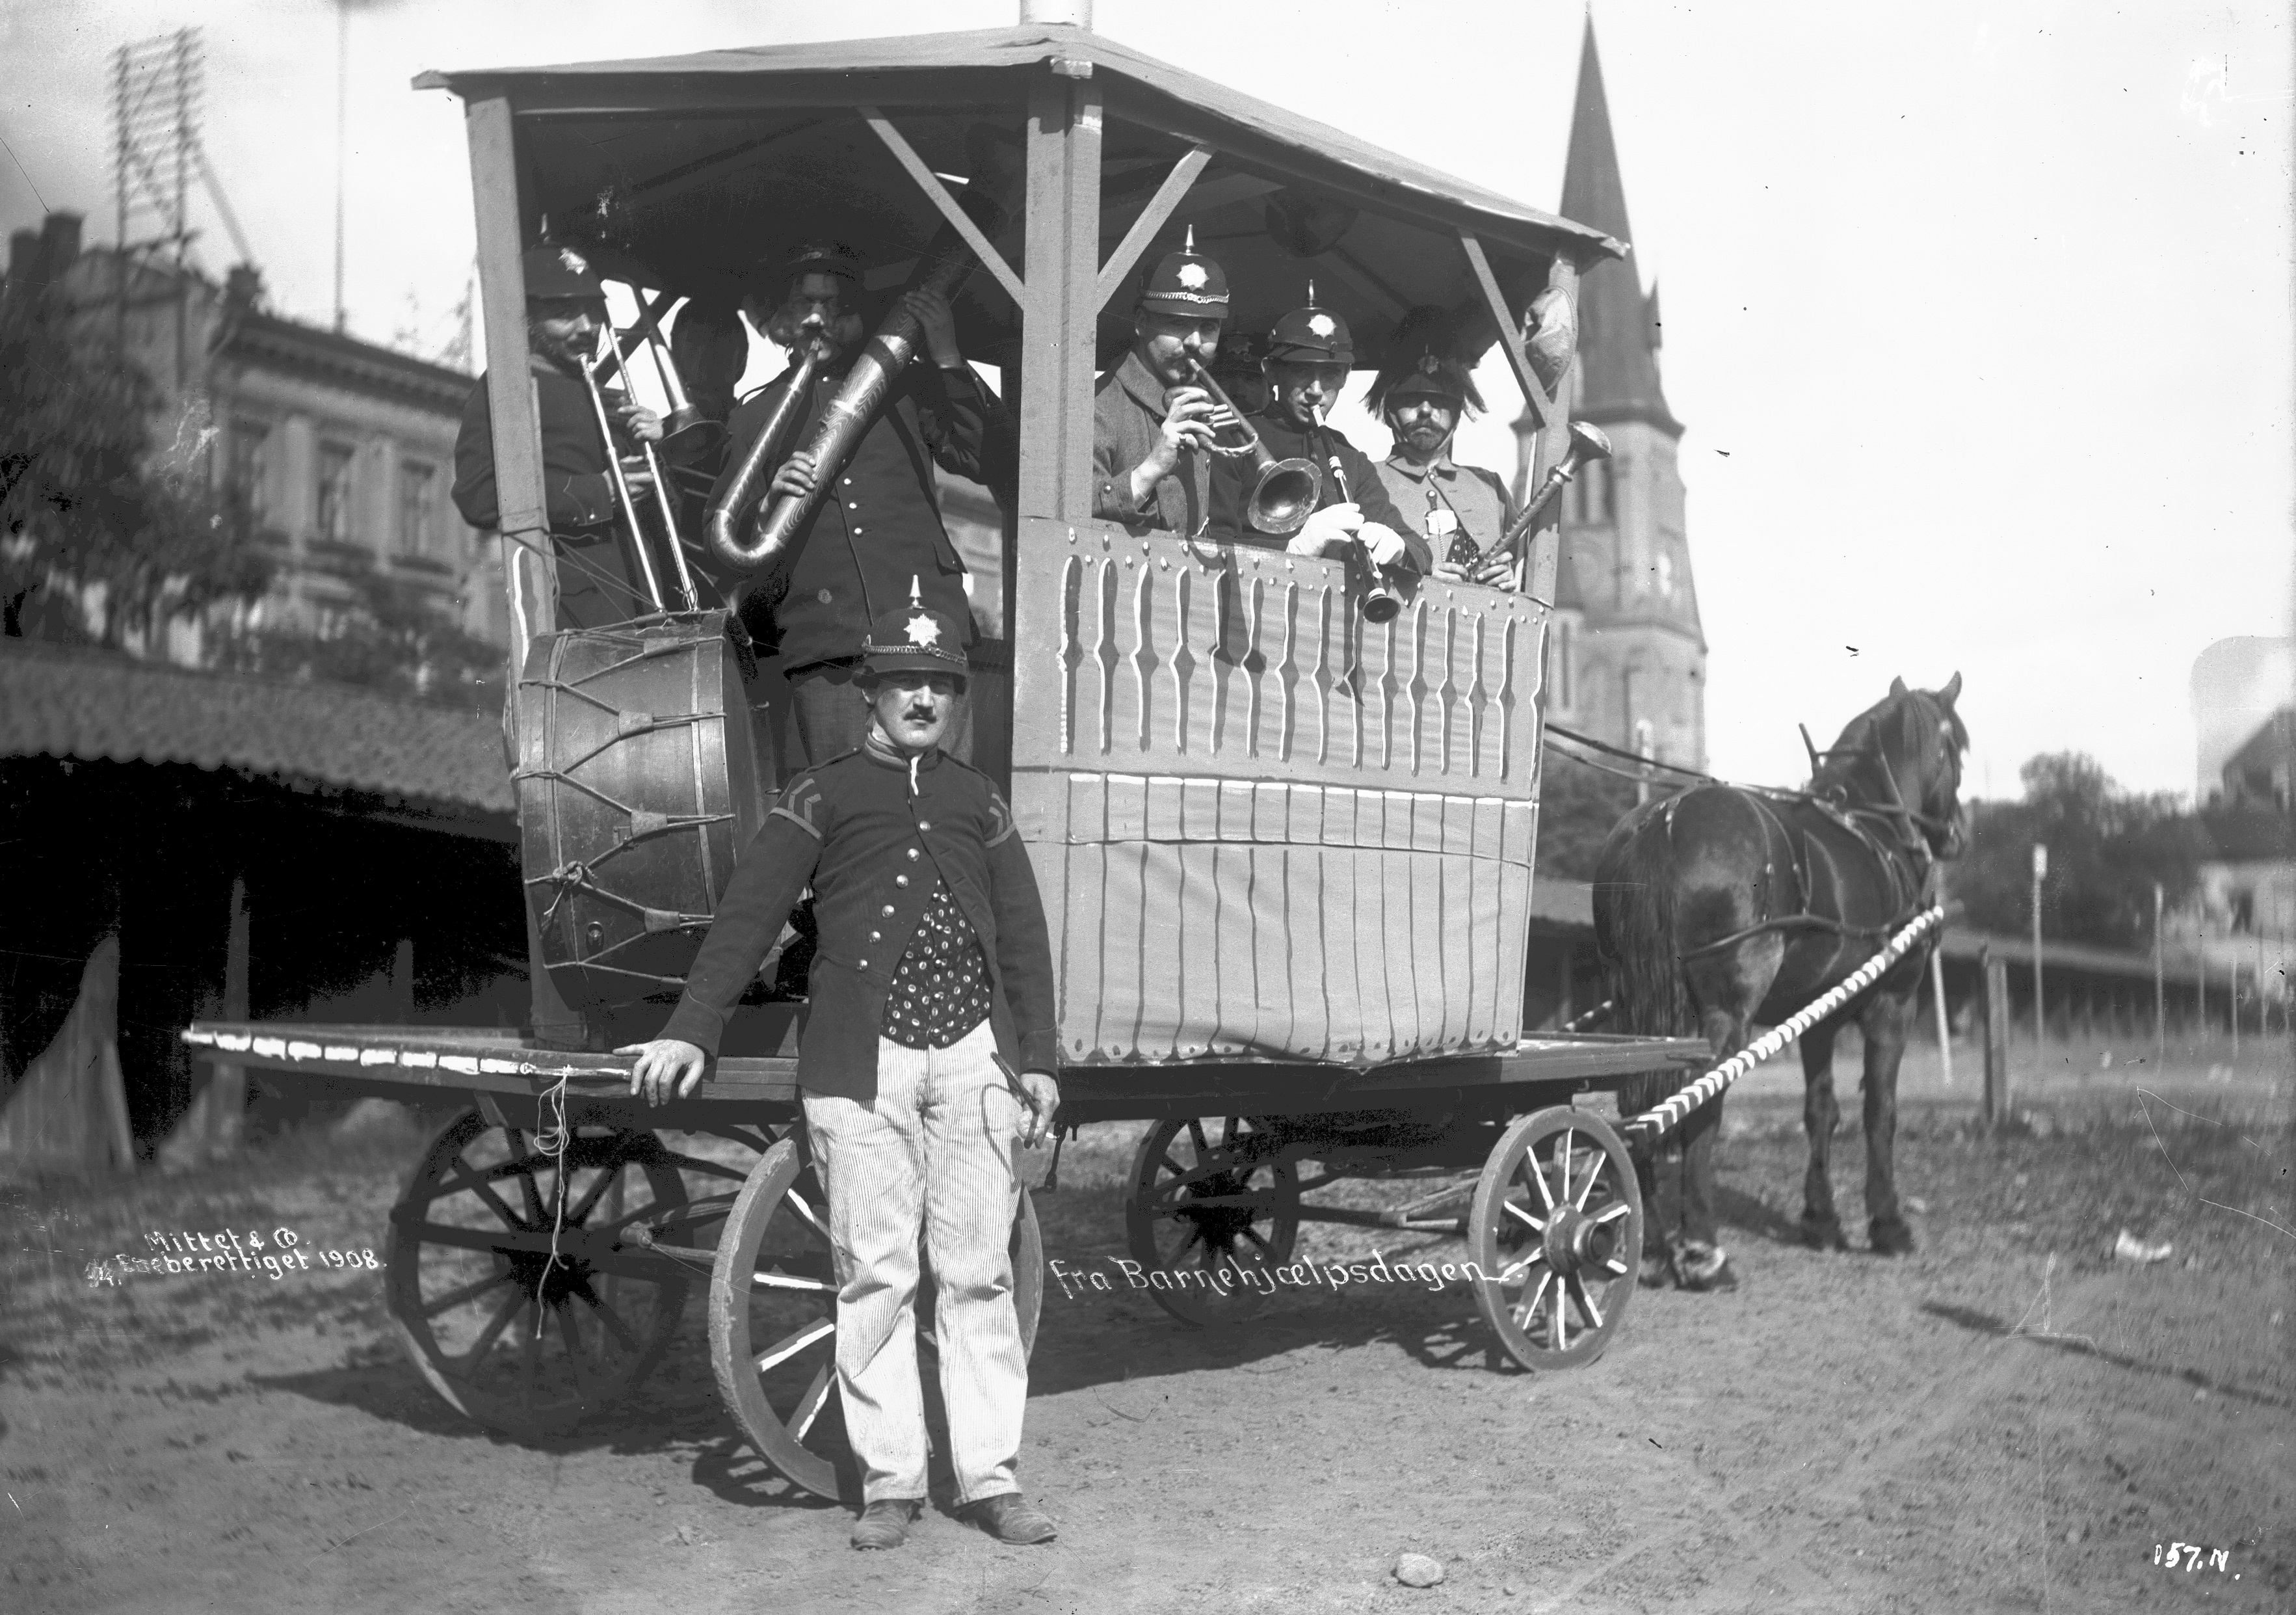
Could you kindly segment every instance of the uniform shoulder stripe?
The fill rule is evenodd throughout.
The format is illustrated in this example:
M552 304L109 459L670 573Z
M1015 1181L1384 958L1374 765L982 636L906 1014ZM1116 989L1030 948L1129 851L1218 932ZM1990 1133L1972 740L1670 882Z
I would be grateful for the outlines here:
M767 817L782 817L793 822L818 841L824 838L824 793L814 769L799 775L783 791Z

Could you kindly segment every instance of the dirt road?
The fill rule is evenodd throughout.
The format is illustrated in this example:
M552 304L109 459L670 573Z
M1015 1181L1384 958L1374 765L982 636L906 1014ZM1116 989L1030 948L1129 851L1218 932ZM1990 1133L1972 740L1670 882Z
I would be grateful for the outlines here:
M1734 1095L1724 1172L1726 1238L1745 1277L1734 1293L1642 1292L1601 1363L1552 1377L1494 1367L1467 1294L1399 1285L1284 1297L1233 1339L1183 1331L1137 1294L1046 1294L1022 1477L1063 1526L1054 1548L1009 1550L935 1512L898 1554L849 1553L845 1512L791 1496L737 1446L717 1404L694 1306L682 1341L627 1414L555 1446L519 1446L474 1429L438 1402L386 1337L380 1275L364 1268L86 1277L88 1261L146 1250L151 1232L289 1229L303 1251L375 1249L413 1132L343 1147L292 1139L226 1174L139 1182L126 1195L22 1189L5 1202L7 1314L0 1343L0 1606L26 1611L1825 1611L2296 1609L2296 1236L2285 1088L2246 1105L2205 1090L2064 1108L2044 1137L1969 1138L1949 1109L1910 1109L1899 1170L1923 1250L1906 1260L1810 1253L1792 1241L1803 1158L1790 1095ZM1121 1253L1122 1129L1087 1133L1040 1204L1047 1254L1078 1266ZM1305 1253L1442 1254L1444 1247L1311 1226ZM1445 1582L1414 1591L1390 1574L1406 1549L1441 1561ZM2106 1255L2120 1227L2174 1254L2141 1268ZM1835 1152L1844 1214L1859 1204L1859 1149ZM2198 1545L2197 1570L2156 1565L2169 1543Z

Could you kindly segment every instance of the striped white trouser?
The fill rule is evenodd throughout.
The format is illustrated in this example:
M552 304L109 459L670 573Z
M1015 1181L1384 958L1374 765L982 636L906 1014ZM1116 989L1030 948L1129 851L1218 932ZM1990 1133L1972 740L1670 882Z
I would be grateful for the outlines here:
M936 1284L935 1328L959 1504L1019 1489L1015 1476L1027 1389L1027 1364L1013 1299L1009 1241L1019 1197L1013 1158L1021 1107L991 1059L995 1036L988 1020L947 1050L914 1050L881 1037L874 1101L805 1092L804 1115L824 1187L838 1276L837 1369L847 1434L865 1470L865 1501L926 1498L927 1444L914 1329L921 1239Z

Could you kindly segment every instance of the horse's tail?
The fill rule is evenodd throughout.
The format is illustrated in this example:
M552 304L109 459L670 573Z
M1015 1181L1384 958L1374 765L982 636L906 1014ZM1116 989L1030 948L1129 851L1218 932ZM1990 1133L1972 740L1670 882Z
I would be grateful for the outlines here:
M1649 1035L1687 1035L1695 1033L1694 1019L1677 960L1676 926L1676 872L1662 821L1657 814L1638 814L1620 827L1603 851L1596 875L1596 941L1609 974L1617 1009L1611 1023L1613 1029Z
M1695 1032L1694 1018L1678 964L1676 929L1676 878L1669 840L1660 815L1646 810L1632 816L1614 831L1598 860L1594 897L1596 940L1616 1008L1610 1029L1647 1035L1690 1035ZM1618 1095L1623 1114L1653 1106L1680 1085L1678 1072L1669 1068L1629 1078Z

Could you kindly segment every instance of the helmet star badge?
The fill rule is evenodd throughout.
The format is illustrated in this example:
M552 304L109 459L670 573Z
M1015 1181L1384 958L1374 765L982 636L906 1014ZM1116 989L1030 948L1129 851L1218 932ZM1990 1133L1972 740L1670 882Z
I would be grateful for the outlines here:
M910 643L920 646L931 646L938 643L941 636L939 626L930 615L920 614L912 617L906 628L906 633Z
M570 248L561 248L558 254L561 265L570 273L578 275L587 273L589 267L586 261L580 254Z

